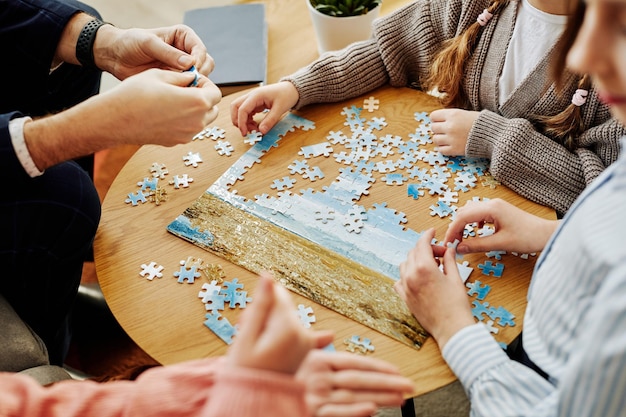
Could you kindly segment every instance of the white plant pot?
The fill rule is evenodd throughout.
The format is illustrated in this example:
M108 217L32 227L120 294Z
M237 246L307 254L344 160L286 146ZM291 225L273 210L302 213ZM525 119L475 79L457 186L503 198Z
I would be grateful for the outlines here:
M321 54L328 51L339 50L354 42L369 39L372 33L372 23L379 15L380 9L380 5L371 10L365 15L345 17L337 17L326 15L317 11L311 4L309 0L305 0L308 6L317 38L318 52Z

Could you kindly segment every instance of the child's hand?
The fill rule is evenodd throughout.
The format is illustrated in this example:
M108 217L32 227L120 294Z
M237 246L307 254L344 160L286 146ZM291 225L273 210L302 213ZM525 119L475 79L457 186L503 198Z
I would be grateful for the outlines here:
M299 99L299 95L292 82L284 81L278 83L260 87L243 96L239 97L232 102L230 108L231 116L231 120L234 126L238 127L242 135L245 136L252 131L255 130L265 134L282 118L284 114L295 106ZM255 115L269 109L259 124L254 119Z
M478 118L479 112L459 109L441 109L430 112L431 125L431 129L433 133L433 140L442 154L454 156L466 154L466 146L469 134L475 120Z

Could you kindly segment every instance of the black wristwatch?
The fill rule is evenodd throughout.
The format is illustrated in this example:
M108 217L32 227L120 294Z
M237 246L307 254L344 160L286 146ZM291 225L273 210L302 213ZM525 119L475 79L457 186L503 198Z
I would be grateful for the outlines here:
M75 51L77 59L84 68L96 68L93 52L93 46L98 29L103 25L108 24L96 18L85 24L80 33L77 42Z

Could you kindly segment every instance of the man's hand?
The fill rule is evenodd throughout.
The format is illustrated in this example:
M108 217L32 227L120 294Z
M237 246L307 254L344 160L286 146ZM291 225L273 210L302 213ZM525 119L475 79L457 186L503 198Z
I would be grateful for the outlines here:
M150 68L170 69L179 71L188 70L193 64L201 75L208 76L214 67L214 61L208 54L205 46L196 33L186 25L178 25L154 29L119 29L109 25L105 25L98 30L94 45L94 57L96 65L121 80Z
M198 87L187 87L194 78L194 73L154 69L150 69L125 80L107 92L95 96L63 112L26 123L24 127L24 137L32 158L38 168L42 170L61 162L108 148L125 144L155 144L170 146L188 142L218 116L217 105L221 99L221 91L207 78L201 75Z

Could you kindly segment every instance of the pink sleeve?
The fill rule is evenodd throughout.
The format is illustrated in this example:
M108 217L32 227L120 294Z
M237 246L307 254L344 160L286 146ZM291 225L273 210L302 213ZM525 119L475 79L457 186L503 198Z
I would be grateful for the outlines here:
M31 417L44 415L48 417L118 417L125 416L164 417L221 416L231 413L242 417L258 415L259 410L267 411L268 415L279 416L306 415L303 397L303 388L290 377L285 375L243 368L220 373L215 373L222 361L205 359L169 366L152 368L146 371L135 381L118 381L103 383L88 381L63 381L46 388L42 387L28 376L10 373L0 373L0 417Z
M42 387L28 376L10 373L0 373L0 417L28 417L32 416L63 417L91 417L136 416L167 417L176 416L183 417L200 416L203 409L207 407L212 396L215 369L220 361L204 359L165 367L155 367L146 371L135 381L119 381L100 383L87 380L83 381L63 381L46 388Z
M276 417L309 416L304 400L304 386L298 382L290 375L249 368L237 368L236 371L232 369L217 370L215 374L215 385L212 393L213 397L210 404L207 408L205 416L210 417L237 416L242 417L264 415Z

